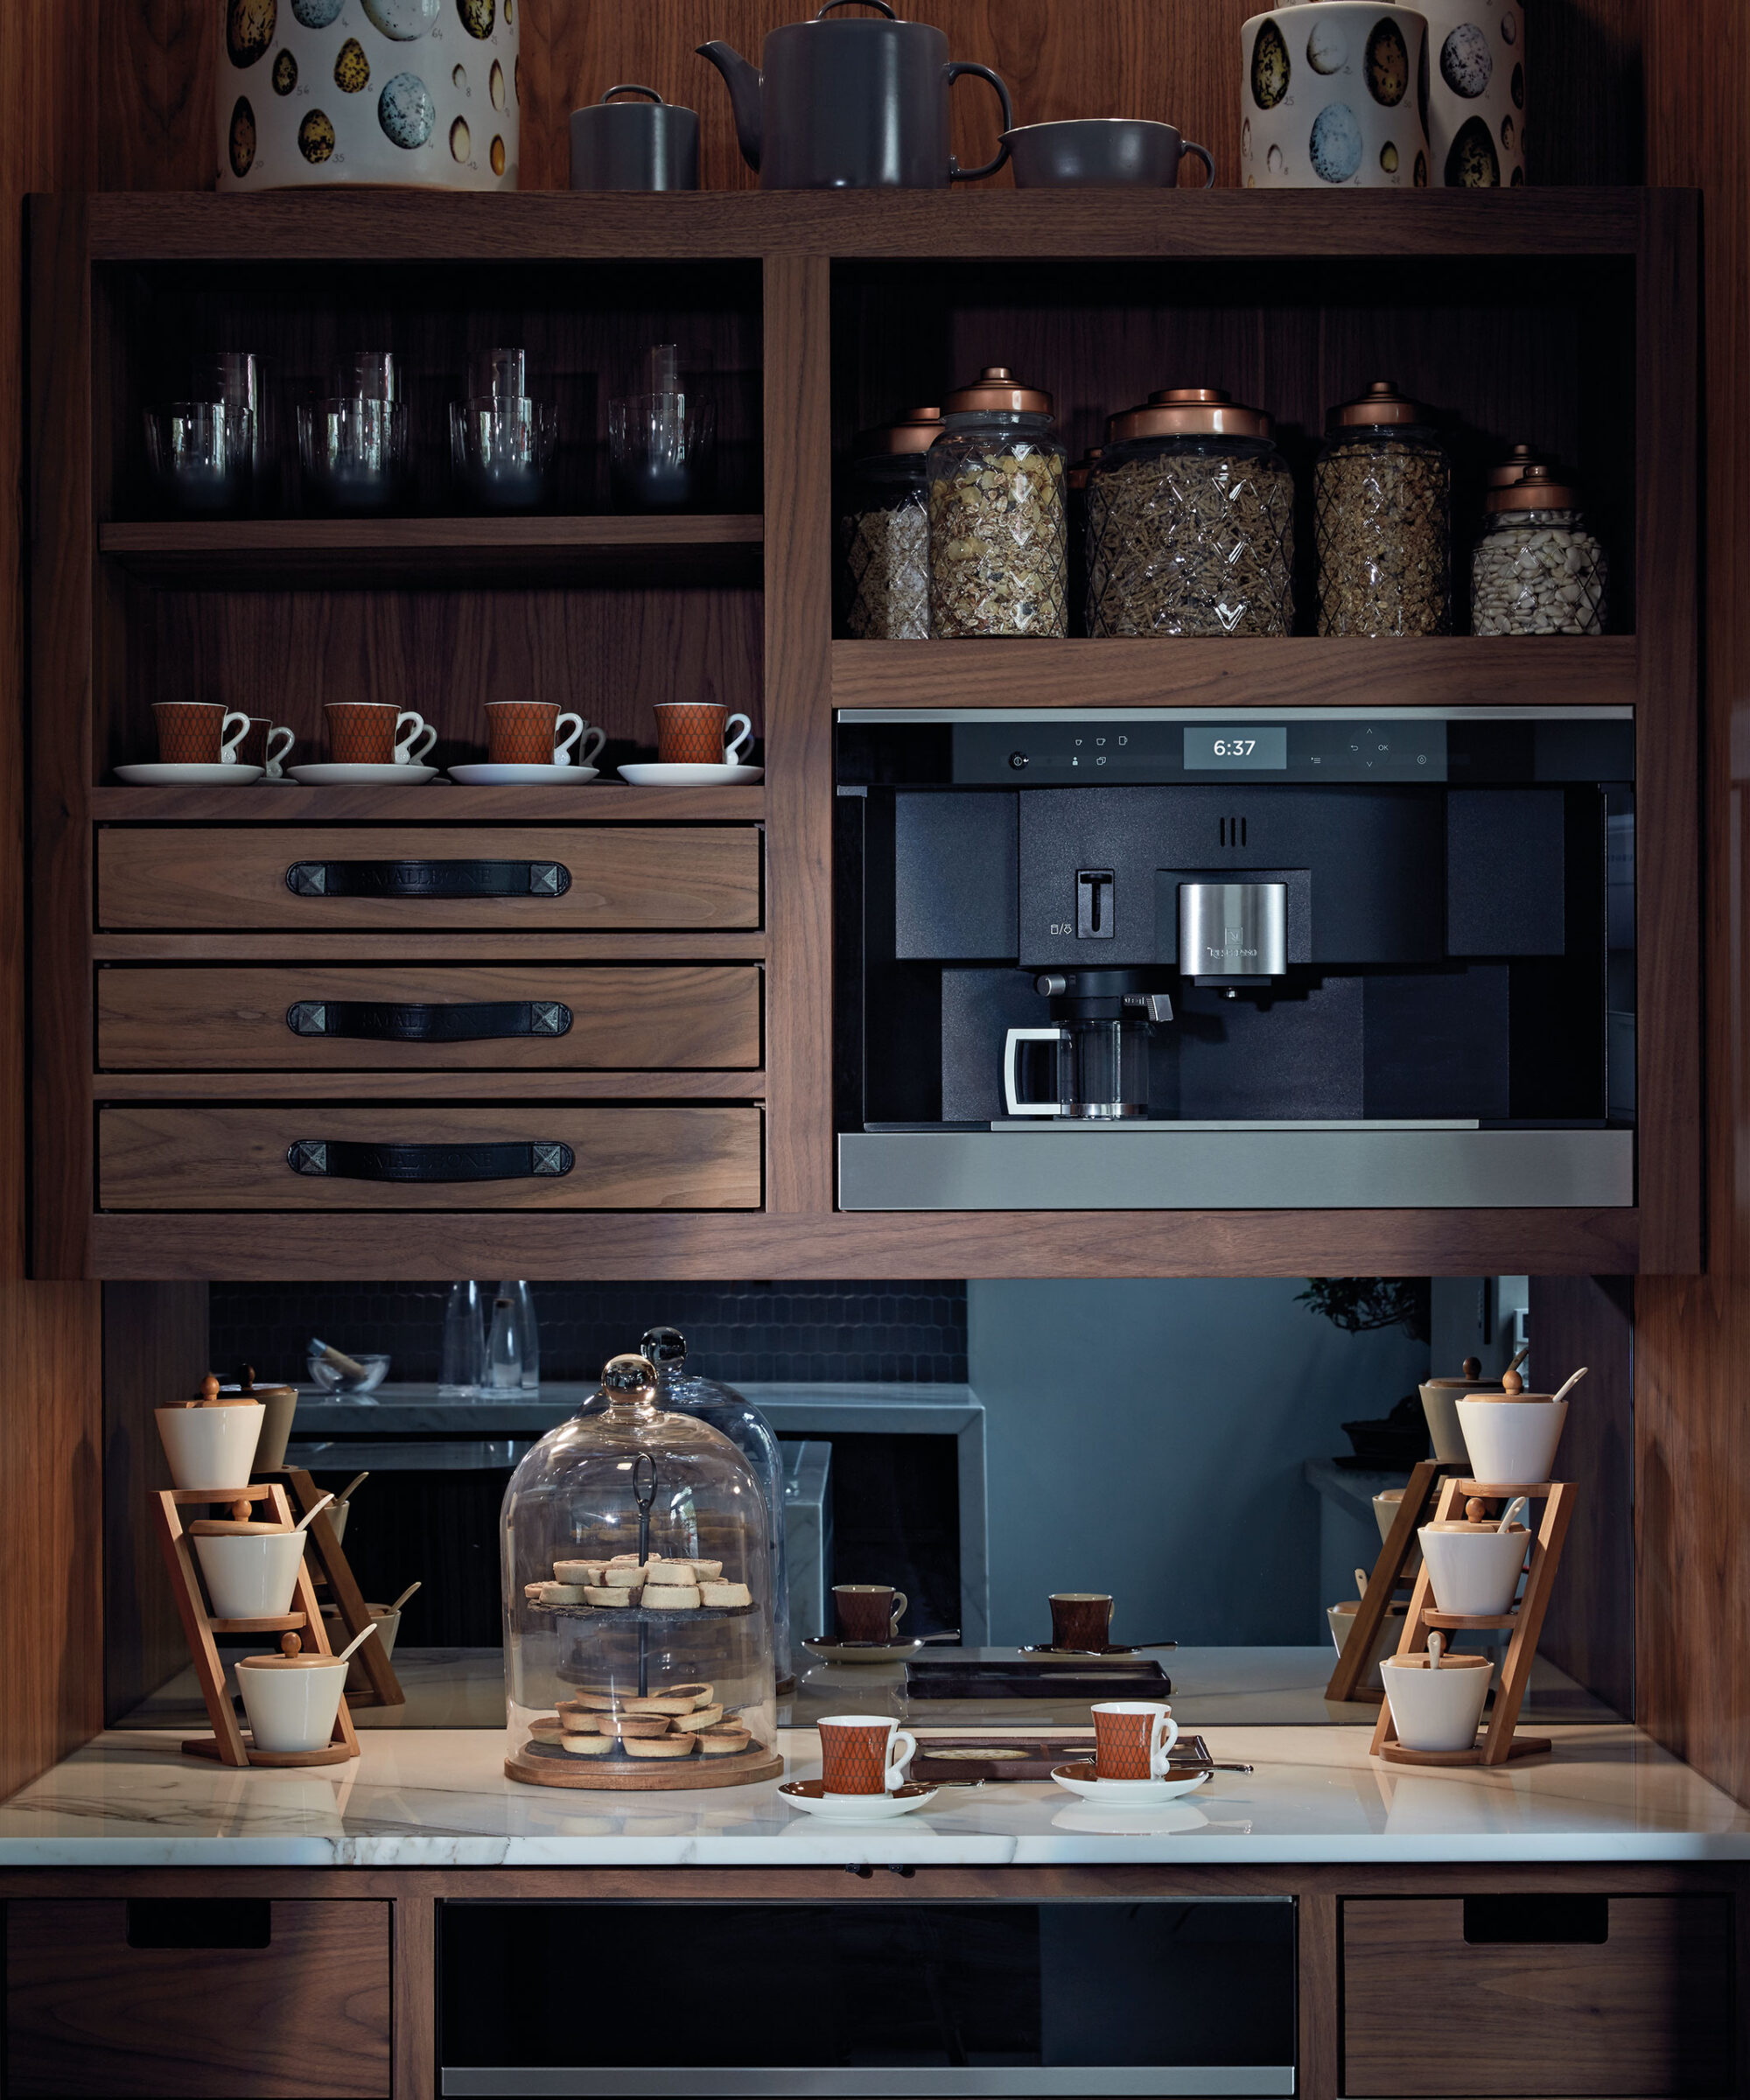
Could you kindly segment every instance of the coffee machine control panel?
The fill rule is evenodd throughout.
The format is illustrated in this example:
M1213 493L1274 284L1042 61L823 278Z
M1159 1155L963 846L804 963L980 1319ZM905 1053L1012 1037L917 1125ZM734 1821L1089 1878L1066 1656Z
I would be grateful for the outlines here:
M1125 718L956 723L952 772L956 783L1023 786L1214 784L1226 778L1280 783L1442 783L1447 780L1447 722L1425 717L1250 720L1242 710L1235 717L1190 721Z

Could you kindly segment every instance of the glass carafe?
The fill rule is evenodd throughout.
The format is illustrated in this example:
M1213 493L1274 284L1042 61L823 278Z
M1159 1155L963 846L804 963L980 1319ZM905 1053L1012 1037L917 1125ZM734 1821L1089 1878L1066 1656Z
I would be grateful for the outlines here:
M1042 1027L1010 1029L1007 1032L1004 1071L1005 1107L1008 1116L1045 1116L1094 1121L1144 1118L1148 1114L1150 1025L1145 1008L1126 1008L1116 1016L1073 1019ZM1055 1100L1032 1102L1020 1098L1018 1050L1026 1040L1055 1043Z

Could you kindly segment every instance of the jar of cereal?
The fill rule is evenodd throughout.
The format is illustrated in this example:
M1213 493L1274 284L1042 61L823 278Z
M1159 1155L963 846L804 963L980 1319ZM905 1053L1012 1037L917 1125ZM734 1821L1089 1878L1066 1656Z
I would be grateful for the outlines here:
M1068 632L1066 447L1052 434L1054 404L1051 394L1020 385L1007 367L990 366L976 382L943 400L943 433L927 452L930 519L931 633L936 638L1037 635L1062 638Z
M844 619L850 635L863 639L927 639L929 630L929 519L924 456L942 429L941 410L934 406L910 410L897 423L858 434L840 533L844 568Z
M1597 635L1604 631L1608 563L1599 541L1586 529L1573 488L1558 482L1546 464L1528 466L1516 482L1490 488L1485 500L1486 523L1472 556L1472 632L1478 635L1550 634Z
M1382 381L1371 383L1365 395L1330 411L1327 439L1315 468L1314 494L1319 598L1317 632L1322 635L1417 635L1450 633L1451 468L1430 410Z

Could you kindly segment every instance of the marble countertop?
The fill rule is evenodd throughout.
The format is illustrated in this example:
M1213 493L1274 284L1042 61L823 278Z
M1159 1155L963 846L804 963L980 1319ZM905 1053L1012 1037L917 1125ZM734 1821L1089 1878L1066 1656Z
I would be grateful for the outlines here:
M1363 1728L1203 1726L1215 1759L1252 1762L1252 1773L1217 1773L1195 1794L1158 1810L1098 1810L1046 1782L942 1791L928 1809L879 1825L831 1825L790 1810L772 1782L743 1788L642 1795L596 1794L523 1786L502 1776L503 1734L488 1729L384 1732L363 1736L360 1760L342 1768L239 1772L182 1756L175 1737L147 1732L106 1732L0 1807L0 1866L392 1866L396 1867L704 1866L1409 1863L1437 1861L1698 1861L1750 1858L1750 1815L1635 1730L1618 1724L1558 1726L1553 1755L1500 1770L1404 1770L1372 1761ZM818 1775L818 1737L806 1730L781 1732L788 1779Z

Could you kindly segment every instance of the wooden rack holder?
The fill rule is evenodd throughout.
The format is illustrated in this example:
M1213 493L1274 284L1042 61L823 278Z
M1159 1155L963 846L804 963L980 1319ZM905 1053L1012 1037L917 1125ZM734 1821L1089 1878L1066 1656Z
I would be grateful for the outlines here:
M1409 1586L1404 1571L1416 1546L1416 1534L1442 1471L1455 1470L1450 1462L1427 1459L1417 1463L1404 1490L1396 1518L1384 1541L1324 1695L1328 1702L1381 1702L1384 1695L1360 1683L1390 1606L1400 1586Z
M361 1633L371 1615L326 1509L310 1521L305 1557L306 1568L314 1562L316 1586L326 1590L349 1639ZM407 1698L379 1638L366 1642L355 1655L369 1683L369 1691L351 1694L354 1706L372 1708L404 1705ZM257 1469L251 1477L257 1482L276 1483L290 1492L300 1518L323 1498L307 1469L297 1466Z
M343 1691L329 1744L310 1752L270 1752L256 1749L242 1728L225 1686L225 1667L217 1651L216 1634L235 1635L272 1645L283 1632L298 1631L307 1652L332 1655L306 1558L299 1560L290 1612L276 1616L234 1620L218 1618L210 1614L192 1543L183 1525L183 1508L266 1504L273 1517L289 1530L294 1520L284 1488L276 1482L260 1482L233 1490L161 1489L157 1496L159 1541L214 1731L213 1736L186 1740L180 1746L185 1754L211 1759L232 1767L297 1767L340 1763L357 1757L360 1749Z
M1418 1752L1399 1744L1389 1700L1383 1704L1370 1746L1372 1754L1397 1764L1431 1767L1500 1766L1514 1759L1548 1753L1553 1746L1549 1737L1516 1737L1516 1725L1571 1516L1575 1489L1572 1483L1493 1484L1454 1475L1444 1480L1433 1521L1450 1521L1470 1497L1502 1504L1520 1495L1544 1503L1543 1518L1531 1539L1530 1567L1519 1600L1508 1613L1496 1615L1468 1615L1441 1612L1433 1606L1431 1573L1425 1560L1416 1578L1397 1655L1423 1654L1429 1632L1512 1629L1512 1637L1480 1738L1467 1749L1452 1752Z

